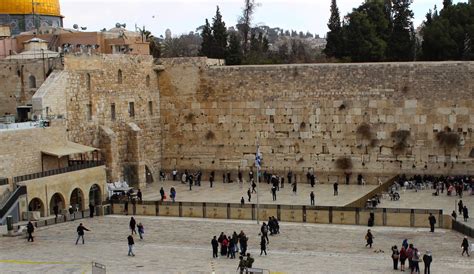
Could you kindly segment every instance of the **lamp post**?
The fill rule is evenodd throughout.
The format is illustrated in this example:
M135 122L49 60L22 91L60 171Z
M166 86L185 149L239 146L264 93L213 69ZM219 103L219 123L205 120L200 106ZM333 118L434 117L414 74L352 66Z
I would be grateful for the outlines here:
M35 20L35 7L36 5L40 5L42 4L38 2L34 2L34 0L31 1L32 9L33 23L35 30L36 28L36 33L39 27L37 24L37 20Z

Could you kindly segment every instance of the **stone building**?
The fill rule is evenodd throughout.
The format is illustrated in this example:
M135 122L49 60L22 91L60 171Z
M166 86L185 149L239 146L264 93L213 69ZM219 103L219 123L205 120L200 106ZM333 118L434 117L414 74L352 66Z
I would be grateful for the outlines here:
M126 180L136 186L141 186L158 178L161 155L160 102L157 75L152 57L148 55L85 55L81 56L67 55L64 59L64 70L54 71L33 97L33 113L37 116L64 117L67 121L68 139L77 143L99 147L106 162L108 181Z

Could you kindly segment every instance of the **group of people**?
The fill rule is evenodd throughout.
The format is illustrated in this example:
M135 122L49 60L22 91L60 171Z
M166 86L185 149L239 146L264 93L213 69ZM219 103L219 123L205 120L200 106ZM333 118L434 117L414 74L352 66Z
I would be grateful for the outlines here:
M391 257L393 261L393 269L398 271L398 263L400 262L400 271L406 271L406 262L408 259L408 268L411 274L420 273L420 268L419 263L422 262L424 263L424 274L430 274L430 267L433 260L431 251L427 250L423 256L421 256L421 252L413 244L409 244L407 239L404 239L401 246L400 251L395 244L391 249L392 253Z
M246 254L248 243L248 238L245 233L241 230L238 235L235 230L231 236L227 236L223 231L217 239L215 235L211 241L211 243L213 254L213 258L219 258L218 251L220 245L220 257L226 257L232 259L236 259L236 253L240 253L241 256L245 256Z
M469 218L469 214L468 209L466 205L464 205L462 200L459 200L458 205L459 216L463 216L464 222L467 222L468 218ZM451 215L455 221L456 219L457 221L457 214L455 210L454 209Z

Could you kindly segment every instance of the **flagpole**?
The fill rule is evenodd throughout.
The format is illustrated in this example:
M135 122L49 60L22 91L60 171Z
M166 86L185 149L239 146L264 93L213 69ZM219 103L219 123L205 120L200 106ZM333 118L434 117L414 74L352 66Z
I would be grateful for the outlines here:
M257 224L259 224L259 189L259 183L260 163L258 163L257 166L257 211L256 216L257 220ZM260 157L259 152L260 154L259 147L259 142L258 131L257 134L257 153L256 157Z

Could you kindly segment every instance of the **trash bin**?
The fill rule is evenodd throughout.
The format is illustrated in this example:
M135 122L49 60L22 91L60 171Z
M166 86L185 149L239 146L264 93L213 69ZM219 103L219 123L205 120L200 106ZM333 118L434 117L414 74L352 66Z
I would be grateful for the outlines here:
M13 231L13 217L10 215L8 215L6 219L7 223L7 230L10 234L11 231Z

